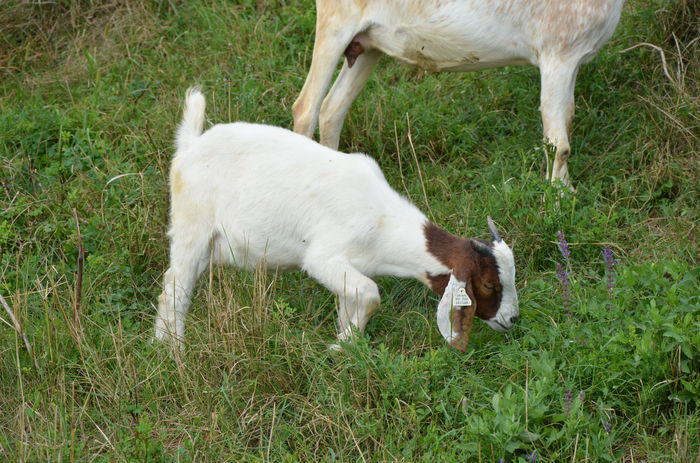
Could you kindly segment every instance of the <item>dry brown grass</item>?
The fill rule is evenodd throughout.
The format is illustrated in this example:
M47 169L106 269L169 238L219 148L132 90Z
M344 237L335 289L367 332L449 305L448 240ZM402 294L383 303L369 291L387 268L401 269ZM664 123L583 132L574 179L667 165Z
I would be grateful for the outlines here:
M150 3L131 0L74 0L50 2L25 1L11 1L0 7L0 72L46 83L61 75L61 80L68 81L84 78L89 67L104 60L115 60L132 57L132 50L134 44L146 41L157 35L160 27L156 13L149 8ZM46 70L36 75L33 71L42 68Z

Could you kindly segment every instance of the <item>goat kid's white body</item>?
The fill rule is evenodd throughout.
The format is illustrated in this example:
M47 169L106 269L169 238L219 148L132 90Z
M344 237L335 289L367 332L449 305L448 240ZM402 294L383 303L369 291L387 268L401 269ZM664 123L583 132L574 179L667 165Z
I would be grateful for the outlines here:
M339 339L352 336L352 327L362 330L371 314L379 306L379 290L370 277L381 275L416 278L426 283L428 275L447 274L449 270L427 251L422 229L427 219L418 209L390 188L375 161L364 155L339 153L285 129L263 125L240 123L217 125L200 136L204 115L204 99L200 92L188 94L184 118L177 137L178 150L171 166L170 266L166 273L156 321L156 335L160 340L174 335L180 341L184 336L184 318L188 310L193 285L211 261L251 268L263 262L270 268L301 268L339 297Z
M531 64L540 68L541 80L541 108L545 137L558 148L550 178L569 184L567 161L569 153L568 129L574 112L574 85L579 66L591 59L612 34L619 20L623 0L317 0L317 26L312 63L303 89L294 105L295 130L311 138L320 116L320 142L326 146L337 148L345 115L371 73L382 52L402 61L433 71L472 71L509 65ZM345 63L330 92L326 93L338 61L352 40L363 45L364 50L352 67Z
M383 275L416 278L430 285L429 277L451 274L452 270L428 250L426 232L427 218L414 206L391 188L374 160L364 155L339 153L291 131L266 125L239 123L216 125L202 135L205 100L197 89L188 91L183 120L176 137L177 151L172 163L170 177L171 197L170 266L166 272L156 320L156 337L162 339L173 336L180 342L184 336L184 323L194 285L200 274L213 262L251 268L263 263L271 268L300 268L338 296L339 339L348 339L356 328L362 332L369 317L379 306L379 289L370 277ZM502 300L496 314L486 321L495 329L510 329L518 315L514 276L514 259L510 249L499 237L492 248L503 290ZM468 281L455 281L450 288L466 288ZM453 307L444 302L441 314L449 314ZM449 342L455 337L448 333L445 337Z
M271 268L317 267L328 259L343 257L365 276L389 275L425 279L424 272L444 273L448 271L426 252L423 226L427 219L419 210L391 188L374 160L362 154L343 154L312 142L298 134L277 127L239 122L214 126L191 144L189 149L178 153L173 166L173 196L179 196L172 213L173 228L178 227L182 216L184 227L192 227L187 217L193 209L199 218L196 224L205 239L214 239L214 258L222 263L251 268L263 261Z

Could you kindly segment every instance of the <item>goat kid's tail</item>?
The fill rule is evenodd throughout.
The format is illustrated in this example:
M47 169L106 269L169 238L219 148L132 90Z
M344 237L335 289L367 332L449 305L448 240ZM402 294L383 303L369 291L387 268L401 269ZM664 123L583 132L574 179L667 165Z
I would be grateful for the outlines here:
M188 149L192 142L202 134L203 130L205 110L205 98L198 86L188 88L186 94L182 120L176 133L176 154L184 151Z

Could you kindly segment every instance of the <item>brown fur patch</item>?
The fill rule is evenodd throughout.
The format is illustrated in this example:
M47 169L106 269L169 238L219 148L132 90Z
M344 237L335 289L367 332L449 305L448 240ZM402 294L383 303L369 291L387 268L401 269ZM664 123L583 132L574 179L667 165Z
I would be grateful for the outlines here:
M443 265L452 270L456 279L466 283L467 292L474 302L476 314L479 318L489 319L496 315L501 301L502 290L496 261L494 255L483 255L475 251L472 244L472 240L455 236L429 221L424 228L427 250L439 260ZM439 294L443 293L449 280L449 274L427 276L431 289ZM490 246L489 242L482 241L485 245Z
M466 351L469 342L469 338L475 314L476 309L474 305L457 310L454 310L452 314L452 326L456 327L456 331L461 334L450 343L450 344L457 349L463 352Z
M427 250L432 254L445 266L453 270L456 278L461 281L467 281L469 277L475 270L473 259L471 259L468 251L472 252L467 239L454 236L431 222L427 222L424 228L424 234L426 238ZM449 279L449 275L444 278L444 283L436 287L431 286L433 290L439 293L443 292Z

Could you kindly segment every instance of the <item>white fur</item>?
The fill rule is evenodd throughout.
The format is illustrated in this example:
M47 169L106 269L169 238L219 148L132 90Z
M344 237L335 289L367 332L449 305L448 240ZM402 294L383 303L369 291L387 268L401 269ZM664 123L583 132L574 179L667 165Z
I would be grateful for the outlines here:
M494 318L485 321L493 328L498 331L502 331L510 328L519 315L518 300L515 285L515 272L514 257L511 249L503 240L498 241L493 241L493 251L499 270L499 278L503 286L500 309Z
M264 261L269 268L301 268L339 297L339 339L345 339L352 335L353 328L362 330L371 314L380 305L377 285L369 278L381 275L416 278L427 283L429 277L451 272L427 250L424 228L427 219L417 208L391 188L374 160L362 154L343 154L316 143L306 137L284 129L265 125L238 123L216 125L201 135L201 123L204 119L204 98L198 90L190 90L187 95L184 117L176 138L177 149L170 173L171 201L170 266L166 273L156 321L156 335L160 340L171 335L181 340L184 334L184 321L195 281L211 261L250 268ZM514 281L502 281L503 286L510 285L515 293Z
M344 119L350 106L361 90L382 52L405 62L435 71L472 71L508 65L531 64L539 67L541 75L541 109L545 138L557 147L550 179L569 184L567 161L570 151L567 127L573 117L575 80L580 64L589 61L612 34L618 22L623 0L317 0L317 25L312 62L305 84L293 108L295 131L311 138L320 116L320 142L332 148L337 148ZM330 92L326 93L337 63L352 41L360 43L365 50L351 68L345 63Z

